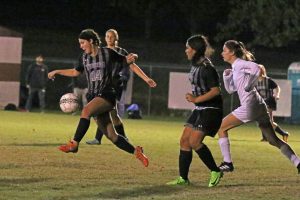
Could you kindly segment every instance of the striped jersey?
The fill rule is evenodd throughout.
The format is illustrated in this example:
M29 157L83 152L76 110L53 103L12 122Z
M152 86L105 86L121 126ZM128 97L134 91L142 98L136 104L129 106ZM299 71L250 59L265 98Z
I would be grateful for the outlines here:
M274 94L273 90L279 86L269 77L266 77L261 80L258 80L256 87L257 90L260 95L265 101L274 98Z
M79 65L75 69L80 72L85 71L88 83L88 94L93 97L102 95L104 93L112 93L116 96L116 88L120 87L118 86L120 79L120 73L124 68L128 68L128 65L126 61L126 57L109 48L100 47L96 56L94 57L88 54L84 53L80 56L79 61Z
M189 79L192 86L192 94L195 96L200 96L205 94L210 91L211 88L216 87L220 87L220 81L219 76L216 70L211 62L208 58L205 58L201 63L196 66L192 66L190 71L189 74ZM207 107L212 107L221 108L222 110L223 105L221 93L213 98L207 101L198 103L195 103L196 106Z

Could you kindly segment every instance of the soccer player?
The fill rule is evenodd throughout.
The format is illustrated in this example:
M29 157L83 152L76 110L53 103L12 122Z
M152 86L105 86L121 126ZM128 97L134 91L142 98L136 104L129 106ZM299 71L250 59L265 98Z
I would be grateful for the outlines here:
M128 68L124 68L121 72L121 82L120 86L117 90L117 106L110 112L112 121L115 129L117 133L127 138L125 133L123 124L120 115L119 117L119 112L124 113L125 105L125 99L127 82L129 78L130 74L129 70ZM124 49L118 46L119 38L118 32L114 29L110 29L106 31L105 40L107 44L107 47L116 51L120 54L126 56L128 55L128 52ZM146 82L150 87L156 87L156 82L150 78L134 63L133 63L129 65L130 69ZM94 145L101 144L101 141L103 136L103 132L98 128L96 132L95 139L87 141L86 143L90 145Z
M187 40L185 52L188 60L191 61L191 69L189 75L189 79L192 86L192 93L186 93L186 99L187 101L195 104L195 108L186 123L180 141L179 168L179 177L175 180L167 183L167 185L187 185L190 183L188 178L189 168L192 161L192 150L194 150L202 161L211 172L210 180L208 186L212 187L217 185L222 177L222 173L216 163L208 147L202 142L206 136L214 137L219 129L223 115L223 105L220 87L219 77L217 72L210 60L207 57L208 53L212 50L206 38L201 35L194 35Z
M281 128L278 124L274 122L273 113L273 111L276 111L277 107L277 101L280 97L280 92L281 90L278 84L271 78L267 76L266 70L264 66L262 65L258 65L260 66L262 70L262 74L261 75L258 79L257 85L255 86L257 90L260 95L264 100L267 106L270 117L274 130L281 135L284 141L287 142L288 137L289 133L281 129ZM261 141L267 141L265 137L262 132L262 137Z
M133 154L142 162L145 167L147 167L149 163L148 158L143 153L143 149L139 146L135 147L128 142L123 136L117 134L112 124L109 113L115 106L117 97L116 90L120 81L120 71L128 66L128 63L133 63L138 55L132 54L132 53L125 57L121 55L109 48L104 48L100 47L100 39L98 33L91 29L86 29L81 32L78 37L80 48L84 51L79 59L79 65L73 69L68 69L54 70L48 74L49 79L54 79L56 74L71 77L75 77L84 71L86 72L88 83L88 93L87 97L89 102L82 110L79 123L73 139L66 144L59 147L60 150L66 153L70 152L75 153L78 151L79 144L86 133L90 125L90 119L92 116L96 117L98 126L109 139L119 148L131 154Z
M222 54L223 60L231 64L232 69L226 69L223 73L224 85L226 90L230 93L237 92L241 105L225 117L222 122L221 127L218 132L219 138L219 143L223 157L224 162L221 163L220 168L223 172L230 172L234 170L230 152L230 144L228 136L228 131L231 129L251 121L256 121L259 127L270 144L280 149L281 153L285 155L298 169L298 173L300 173L300 159L291 148L289 145L277 137L271 123L265 102L264 101L255 88L259 76L261 75L262 71L258 64L254 62L253 63L254 57L245 47L243 43L234 40L230 40L224 43Z

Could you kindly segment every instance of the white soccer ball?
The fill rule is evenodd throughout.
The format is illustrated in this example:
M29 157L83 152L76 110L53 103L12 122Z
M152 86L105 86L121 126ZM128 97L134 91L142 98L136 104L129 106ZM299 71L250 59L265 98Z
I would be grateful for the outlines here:
M76 111L79 107L78 99L76 95L72 93L66 93L68 94L64 94L60 99L59 104L62 111L66 113L72 113Z

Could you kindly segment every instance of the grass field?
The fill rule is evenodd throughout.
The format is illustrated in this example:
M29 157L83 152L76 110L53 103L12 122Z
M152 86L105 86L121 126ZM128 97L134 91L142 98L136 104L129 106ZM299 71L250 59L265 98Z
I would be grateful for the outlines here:
M119 150L105 138L102 145L92 146L85 145L86 140L93 138L96 128L92 121L90 129L83 140L78 154L66 154L58 151L57 146L67 141L73 136L79 117L70 115L10 112L0 111L0 199L6 200L15 199L74 199L78 200L85 199L181 199L216 199L229 200L270 199L300 200L300 177L297 173L296 169L278 150L264 142L260 142L260 133L254 124L245 125L231 131L231 139L232 153L236 169L233 173L226 174L216 188L208 188L209 173L195 153L189 176L192 185L187 187L176 186L172 187L164 184L178 176L178 164L179 140L184 120L170 120L162 118L156 119L132 120L124 120L125 128L131 142L135 145L140 145L144 147L145 152L150 159L150 164L148 168L143 167L141 163L131 155ZM281 126L291 133L289 143L294 150L300 154L300 126L285 125ZM216 159L217 163L221 163L221 155L216 138L206 138L205 142L210 148Z

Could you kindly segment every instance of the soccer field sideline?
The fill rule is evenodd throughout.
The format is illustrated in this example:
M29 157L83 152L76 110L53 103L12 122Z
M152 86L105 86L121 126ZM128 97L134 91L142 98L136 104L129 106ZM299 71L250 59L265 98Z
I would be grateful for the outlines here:
M184 121L162 119L124 120L125 128L132 143L136 145L142 145L150 159L150 164L148 168L144 168L135 158L119 150L107 140L103 140L103 144L99 146L89 146L83 143L93 137L96 129L95 123L92 122L89 132L83 140L78 154L63 154L57 150L57 146L65 142L72 137L78 121L79 116L60 114L23 113L0 111L0 148L1 152L0 167L0 199L222 199L300 199L299 186L300 178L293 165L274 148L264 142L260 142L260 133L258 128L253 124L246 125L233 130L231 134L232 153L236 168L235 172L225 175L219 186L211 189L207 188L209 173L194 153L191 169L190 178L192 185L188 187L169 187L164 184L178 176L178 163L179 139ZM299 126L282 124L291 134L289 142L296 152L300 153L300 137ZM217 138L208 138L204 141L210 146L217 162L221 162L221 155L217 142Z

